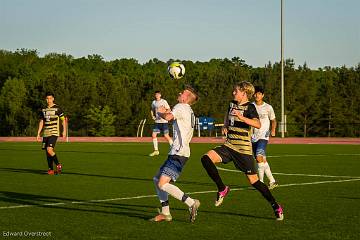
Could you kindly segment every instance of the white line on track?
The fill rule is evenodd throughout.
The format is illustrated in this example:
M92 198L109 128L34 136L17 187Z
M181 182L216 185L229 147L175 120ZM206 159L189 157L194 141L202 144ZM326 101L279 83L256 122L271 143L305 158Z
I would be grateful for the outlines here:
M0 207L0 210L5 209L26 208L32 207L53 206L65 205L74 204L83 204L92 203L105 202L118 201L127 200L140 199L157 197L157 195L140 195L142 196L126 197L117 198L105 199L94 200L82 201L64 202L52 203L28 205L20 205L6 206ZM336 183L349 182L360 181L360 178L355 178L351 179L338 180L324 181L309 182L301 183L292 183L279 185L278 187L302 186L309 185L325 184L330 183ZM215 193L218 191L214 190L211 190L207 191L200 191L187 193L190 195L199 194ZM232 188L231 191L240 191L249 189L253 189L250 185L249 187L237 188Z

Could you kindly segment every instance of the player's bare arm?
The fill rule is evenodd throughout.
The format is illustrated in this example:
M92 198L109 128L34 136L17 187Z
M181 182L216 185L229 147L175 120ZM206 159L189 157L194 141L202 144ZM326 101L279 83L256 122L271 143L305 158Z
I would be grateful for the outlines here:
M261 124L259 119L255 118L251 119L244 117L241 113L241 112L235 109L230 113L235 116L236 116L242 121L251 126L259 129L260 127L261 129Z
M67 123L65 117L63 117L62 120L62 124L63 130L62 134L64 141L66 139L67 135L67 130L66 132L67 128L66 125Z
M151 112L151 117L153 120L157 120L156 119L155 115L154 110L151 110L150 114Z
M43 128L44 122L42 119L39 121L39 125L36 139L38 141L40 141L40 137L41 139L40 135Z
M174 119L174 115L170 112L170 109L166 109L166 108L162 106L158 108L157 111L160 117L168 121L170 121Z
M277 124L276 119L272 119L274 120L271 120L271 135L273 138L276 134L276 128Z
M222 133L223 135L227 135L228 129L228 115L226 112L224 119L224 124L222 128Z

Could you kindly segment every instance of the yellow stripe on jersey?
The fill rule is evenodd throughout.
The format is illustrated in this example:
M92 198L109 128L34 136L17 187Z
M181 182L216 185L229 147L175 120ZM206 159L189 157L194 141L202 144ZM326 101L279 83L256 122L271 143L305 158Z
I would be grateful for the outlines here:
M240 145L238 146L242 145L240 146L246 146L250 147L252 145L249 145L250 141L236 140L234 140L228 139L228 142L234 145Z
M249 136L248 136L244 135L246 136L234 134L228 134L227 137L231 139L250 140Z
M60 136L60 125L59 123L61 118L62 120L64 119L64 115L62 111L56 106L57 107L46 108L42 109L43 118L44 122L43 136L45 137L54 136Z
M58 123L58 119L57 118L53 118L51 122L51 119L50 121L46 121L45 124L48 125L57 124Z
M237 152L241 153L242 154L250 155L254 154L252 152L252 147L250 146L234 145L228 142L224 142L226 143L224 145L232 149Z
M245 133L249 134L249 130L241 128L229 126L228 129L228 130L237 132L241 133Z

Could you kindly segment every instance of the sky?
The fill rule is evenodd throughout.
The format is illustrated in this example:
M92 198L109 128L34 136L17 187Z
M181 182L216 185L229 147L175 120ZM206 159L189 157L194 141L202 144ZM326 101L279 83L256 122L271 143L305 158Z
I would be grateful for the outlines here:
M281 54L280 47L280 0L184 0L178 1L158 0L7 0L0 0L0 49L12 51L23 48L37 50L41 57L49 53L65 53L76 58L96 54L100 55L106 60L125 58L134 58L142 64L154 58L164 61L171 59L198 61L208 61L214 58L225 58L240 57L249 65L256 67L263 67L269 62L279 62ZM360 62L360 0L284 0L284 57L294 59L296 66L305 64L314 69L326 66L336 67L344 65L348 67L357 66Z

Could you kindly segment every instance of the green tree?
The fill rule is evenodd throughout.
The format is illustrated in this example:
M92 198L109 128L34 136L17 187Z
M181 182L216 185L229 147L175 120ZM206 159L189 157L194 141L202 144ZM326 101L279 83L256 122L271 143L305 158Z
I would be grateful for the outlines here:
M29 125L29 117L31 114L30 110L26 106L26 90L24 82L22 79L13 78L6 81L4 85L1 90L0 97L0 109L2 121L1 126L3 132L12 136L20 135L22 130L27 129Z
M113 115L109 106L104 106L103 108L99 107L93 107L89 109L87 114L86 117L88 124L89 128L90 126L89 133L93 136L114 136L115 134L115 128L114 126L115 116Z

